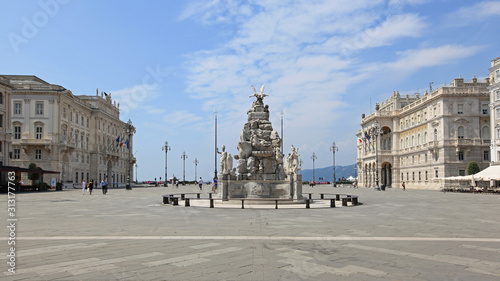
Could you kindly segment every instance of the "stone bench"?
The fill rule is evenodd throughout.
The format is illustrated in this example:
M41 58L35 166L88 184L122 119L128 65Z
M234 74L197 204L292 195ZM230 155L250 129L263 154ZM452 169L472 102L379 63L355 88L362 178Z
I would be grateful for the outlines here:
M281 201L293 201L293 199L281 198L231 198L227 200L241 200L242 204L242 209L244 209L244 201L274 201L275 203L275 209L278 209L278 202ZM211 203L211 209L212 207L212 201Z
M173 205L176 206L178 205L178 201L179 197L176 197L172 194L168 194L170 195L163 195L163 204L169 204L171 201Z

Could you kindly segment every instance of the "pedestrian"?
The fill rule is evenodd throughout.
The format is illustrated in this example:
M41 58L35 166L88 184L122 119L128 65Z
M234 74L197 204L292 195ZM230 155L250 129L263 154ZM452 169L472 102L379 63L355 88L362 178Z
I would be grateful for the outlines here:
M212 192L217 193L218 182L216 177L214 177L213 180Z
M179 181L177 179L176 182L176 187L178 188Z
M91 179L88 185L89 193L89 195L92 195L93 190L94 186L94 182L93 179Z
M403 180L402 185L403 190L405 190L405 182Z
M203 181L201 176L198 182L200 190L202 190Z
M101 182L101 186L103 194L106 195L107 191L107 183L105 179L103 178Z
M85 180L84 178L81 185L82 187L82 194L84 195L87 188L87 185Z

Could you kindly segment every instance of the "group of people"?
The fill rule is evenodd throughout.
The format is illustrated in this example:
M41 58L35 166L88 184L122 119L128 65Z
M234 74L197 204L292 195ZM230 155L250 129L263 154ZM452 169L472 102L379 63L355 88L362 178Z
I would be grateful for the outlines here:
M216 193L217 192L218 182L216 177L213 178L212 188L212 192ZM198 182L200 190L202 190L203 182L202 177L200 177Z
M87 185L85 178L82 182L82 194L85 195L85 192L88 191L90 196L91 195L92 195L94 187L94 181L92 178ZM102 179L101 183L100 184L103 194L106 195L107 193L107 183L105 179Z

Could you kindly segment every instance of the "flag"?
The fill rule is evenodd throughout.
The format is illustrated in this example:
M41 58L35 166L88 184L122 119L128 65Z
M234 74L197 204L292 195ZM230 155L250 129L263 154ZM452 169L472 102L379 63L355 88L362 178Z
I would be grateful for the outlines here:
M122 147L124 143L122 141L119 145L119 147Z
M362 143L362 139L360 138L358 138L359 142Z
M127 147L128 150L129 148L129 140L128 138L125 142L125 143Z
M117 140L116 138L117 146L119 144L120 140L120 136L118 136Z
M370 136L366 133L365 132L365 136L367 140L370 140Z

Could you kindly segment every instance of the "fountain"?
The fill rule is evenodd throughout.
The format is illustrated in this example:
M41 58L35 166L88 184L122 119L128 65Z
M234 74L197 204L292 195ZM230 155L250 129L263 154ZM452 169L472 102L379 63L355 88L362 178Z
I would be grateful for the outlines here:
M280 148L282 140L269 121L269 107L262 102L267 95L263 94L265 83L259 92L252 86L255 98L250 109L247 113L248 118L241 132L240 139L237 145L238 155L233 155L237 162L236 168L233 168L233 156L225 150L225 146L222 146L222 151L217 151L220 155L220 165L219 184L221 192L219 198L226 200L234 198L270 198L289 199L295 202L303 202L302 191L302 175L298 174L299 168L299 158L298 150L292 144L291 151L284 160L284 156Z

